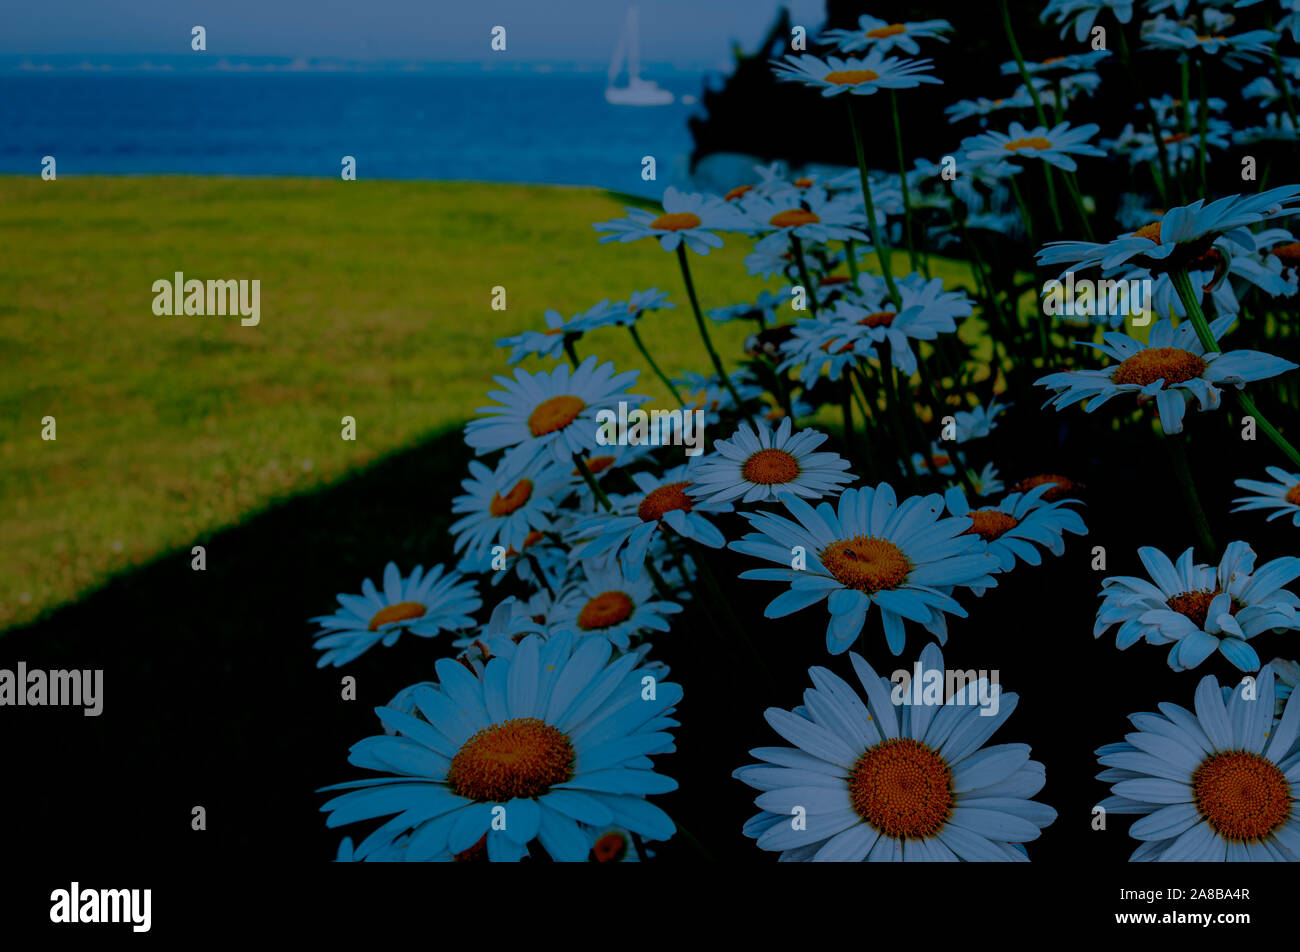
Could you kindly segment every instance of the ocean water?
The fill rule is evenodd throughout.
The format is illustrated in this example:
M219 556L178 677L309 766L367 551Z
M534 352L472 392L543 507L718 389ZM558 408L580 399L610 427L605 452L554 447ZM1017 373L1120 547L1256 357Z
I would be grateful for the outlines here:
M64 71L0 73L0 173L39 174L42 155L55 155L60 175L173 173L276 176L339 176L343 155L356 156L358 178L459 179L598 186L658 198L667 185L682 181L692 143L686 121L696 106L680 103L682 95L700 96L703 74L646 75L677 94L677 103L658 107L613 106L604 101L605 72L452 72ZM656 156L657 181L642 181L642 156Z

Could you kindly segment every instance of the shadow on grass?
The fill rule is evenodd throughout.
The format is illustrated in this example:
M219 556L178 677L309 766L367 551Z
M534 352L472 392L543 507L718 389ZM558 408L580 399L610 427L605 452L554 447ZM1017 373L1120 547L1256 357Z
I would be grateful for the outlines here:
M87 718L80 708L3 708L9 817L16 835L32 850L69 857L173 856L190 863L210 854L270 850L280 857L323 859L323 822L315 787L357 775L345 762L347 744L377 730L373 709L407 683L433 677L432 663L448 646L409 636L392 649L377 649L342 670L316 670L309 617L334 611L336 593L359 591L362 578L379 579L389 559L403 568L452 561L448 494L463 476L470 453L456 427L321 489L290 498L205 539L207 570L192 571L189 546L113 579L94 593L0 637L0 667L104 669L103 713ZM344 701L340 684L344 674L357 677L357 701ZM193 807L206 810L207 831L192 831Z

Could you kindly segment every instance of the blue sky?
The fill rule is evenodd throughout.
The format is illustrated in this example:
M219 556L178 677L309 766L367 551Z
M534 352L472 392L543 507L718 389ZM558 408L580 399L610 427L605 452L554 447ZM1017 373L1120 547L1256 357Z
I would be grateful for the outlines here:
M508 55L526 62L608 62L628 8L624 0L203 0L65 0L25 3L7 0L0 40L0 55L77 55L150 56L190 54L190 30L196 23L207 28L209 57L276 56L377 61L475 62L489 58L490 28L499 24L508 29ZM642 59L685 67L712 67L727 63L732 40L751 50L770 25L780 4L777 0L638 0ZM787 0L795 21L816 28L823 21L823 0Z

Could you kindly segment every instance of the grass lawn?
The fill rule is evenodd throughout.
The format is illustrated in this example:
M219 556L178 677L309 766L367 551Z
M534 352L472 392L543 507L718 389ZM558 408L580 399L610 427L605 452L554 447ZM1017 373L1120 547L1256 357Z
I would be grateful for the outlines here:
M619 215L625 198L602 190L470 183L183 177L68 177L50 183L33 176L0 178L0 284L7 292L0 304L0 594L0 629L24 622L168 551L189 546L290 494L319 487L473 415L506 359L494 339L541 323L547 307L569 313L650 285L669 290L679 307L656 316L643 331L647 344L668 372L707 369L674 260L653 242L600 245L590 223ZM178 271L195 279L261 279L261 323L245 328L237 317L155 316L152 283ZM706 258L691 257L696 281L705 308L738 302L761 287L742 267L749 240L737 237ZM579 342L580 355L596 353L623 368L643 366L627 334L613 329ZM739 355L743 327L714 327L724 360ZM429 486L428 510L447 511L455 485ZM507 289L508 310L490 309L491 288ZM644 366L640 392L666 396ZM340 439L343 416L356 418L356 442ZM57 441L41 440L41 419L57 419Z

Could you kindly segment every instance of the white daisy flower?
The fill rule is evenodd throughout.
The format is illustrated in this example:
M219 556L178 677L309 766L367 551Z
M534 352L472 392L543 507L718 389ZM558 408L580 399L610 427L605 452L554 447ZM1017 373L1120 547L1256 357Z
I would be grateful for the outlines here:
M791 288L787 287L774 293L766 289L762 290L754 302L714 308L707 312L710 318L719 323L727 323L740 319L751 319L763 324L774 324L778 321L777 309L790 301L792 294Z
M1045 502L1042 497L1051 487L1042 484L1026 493L1012 493L995 506L973 509L961 487L947 489L945 500L948 512L953 516L970 518L973 522L967 533L976 535L986 543L989 552L997 558L1001 571L1006 572L1014 568L1017 558L1031 565L1041 564L1041 556L1033 543L1043 546L1055 556L1063 555L1065 545L1063 535L1067 532L1085 536L1088 530L1079 514L1064 506L1078 500L1066 499L1055 502Z
M455 571L445 573L442 565L435 566L426 575L418 564L405 580L395 564L390 562L385 567L381 592L368 577L363 583L361 595L338 594L337 599L341 607L333 614L309 619L322 627L312 647L323 652L316 667L343 666L381 641L386 648L395 643L404 631L427 639L445 631L469 627L475 624L471 614L482 605L474 581L464 579Z
M369 737L352 746L349 763L388 775L324 788L345 791L323 804L329 828L393 815L357 846L354 855L359 859L409 833L405 861L422 862L446 852L459 855L479 846L491 861L517 861L526 855L533 840L555 861L585 862L593 846L591 828L613 823L653 838L666 839L676 830L670 818L644 797L676 789L677 783L648 767L647 756L674 751L671 715L682 691L672 682L657 682L654 700L645 700L635 654L610 662L611 644L602 638L575 640L563 633L545 641L533 634L487 662L479 676L454 659L437 660L438 683L414 686L411 714L388 706L375 709L382 723L397 733ZM505 824L495 823L500 807L504 807Z
M1266 482L1248 479L1234 480L1236 486L1252 491L1258 495L1240 497L1234 500L1233 512L1276 509L1268 518L1268 522L1290 514L1294 526L1300 527L1300 475L1290 473L1278 467L1270 466L1265 469L1274 482Z
M1041 265L1065 264L1061 273L1099 265L1105 272L1128 262L1155 272L1180 267L1204 254L1221 237L1247 253L1256 251L1255 237L1246 227L1299 211L1300 185L1277 187L1255 195L1234 195L1206 204L1204 199L1169 210L1161 220L1105 243L1070 241L1049 243L1035 255Z
M865 57L844 59L832 55L824 59L810 54L788 55L782 60L772 60L778 79L799 82L820 90L823 96L828 97L844 93L855 95L871 95L882 89L899 89L912 88L923 83L941 84L941 80L927 73L933 63L927 59L906 59L898 57L887 57L878 51L872 50Z
M870 49L882 54L896 49L913 56L920 52L919 40L937 39L941 42L949 42L943 34L952 32L952 26L948 21L940 19L902 23L893 23L866 15L861 15L856 30L835 29L827 31L816 39L819 44L834 44L839 52L850 53Z
M672 309L676 306L669 301L667 293L653 288L634 292L627 301L603 302L574 320L579 321L583 331L590 331L613 326L632 326L645 314L664 309Z
M1143 815L1129 827L1129 835L1142 842L1130 861L1300 862L1300 758L1296 758L1300 718L1300 702L1293 693L1280 719L1274 719L1275 676L1267 665L1253 681L1238 685L1225 705L1217 680L1208 674L1196 689L1194 713L1172 703L1160 703L1160 712L1129 715L1136 729L1124 741L1097 749L1099 763L1107 768L1097 778L1111 784L1111 795L1098 804L1110 813Z
M1111 55L1109 50L1091 50L1084 53L1053 56L1042 61L1027 61L1025 65L1026 71L1032 75L1061 71L1076 73L1081 73L1095 70L1097 65ZM1000 67L1002 75L1014 75L1019 73L1019 66L1015 60L1003 62Z
M974 489L980 497L988 497L1001 492L1006 488L1000 477L994 463L988 463L977 473L970 473L970 478Z
M643 209L627 207L626 217L593 224L596 231L609 232L598 239L603 243L616 240L624 243L648 237L657 238L664 251L675 251L682 242L697 254L708 255L710 248L722 248L723 242L715 231L735 231L739 217L735 208L717 196L698 193L684 193L670 186L665 191L663 199L663 213L658 215Z
M601 312L609 303L605 301L594 306L590 311L577 314L567 320L560 312L548 308L543 315L547 331L525 330L519 334L500 338L496 342L498 347L511 348L508 364L513 365L530 356L554 359L563 357L566 336L575 339L580 337L586 328L585 323L593 313Z
M956 442L963 443L971 440L988 436L996 426L996 419L1012 405L1002 404L995 398L989 402L988 407L980 406L968 411L957 411L953 414L956 430Z
M775 432L764 422L757 422L752 430L749 423L742 422L732 437L715 442L713 452L702 458L694 473L694 484L688 492L692 498L713 502L731 502L738 499L744 503L775 501L781 492L791 492L801 497L813 499L836 494L856 478L848 471L850 463L834 453L813 451L827 439L824 433L809 428L794 433L792 420L784 417Z
M1088 142L1100 128L1095 122L1072 128L1069 122L1062 122L1053 127L1039 126L1031 129L1013 120L1007 133L992 131L964 139L960 148L971 162L1005 159L1010 155L1020 157L1037 158L1066 171L1074 171L1078 167L1071 155L1106 156L1106 151Z
M1146 42L1144 49L1153 50L1194 51L1211 58L1220 58L1229 67L1239 70L1249 63L1253 63L1271 55L1276 38L1272 30L1253 30L1230 36L1214 33L1201 35L1194 28L1165 19L1157 28L1143 32L1143 38Z
M756 235L779 235L787 239L791 236L810 242L826 242L832 240L870 241L863 229L866 223L864 215L858 213L849 198L829 198L823 190L802 191L788 190L775 193L771 196L754 195L740 201L740 207L743 213L746 230Z
M765 617L780 618L826 599L831 617L825 635L830 654L844 653L860 635L872 605L878 606L889 650L896 655L902 653L905 637L904 618L921 624L943 643L947 636L945 612L965 617L966 612L950 595L956 585L993 587L997 564L979 538L964 534L973 523L969 518L941 518L944 506L942 495L912 496L899 503L891 485L882 482L877 488L845 489L835 506L823 501L815 508L790 493L780 499L797 522L766 512L741 513L756 531L729 545L731 549L775 563L781 567L744 571L740 578L788 582L791 587L766 606Z
M681 606L673 602L656 600L652 579L644 575L635 579L627 576L616 562L590 559L583 563L583 577L560 595L550 620L555 627L571 631L577 636L599 636L607 639L619 649L627 651L632 637L642 636L651 631L667 632L671 627L665 616L681 612Z
M678 535L712 548L721 548L727 540L706 516L733 510L730 503L695 500L688 492L692 487L698 462L668 469L661 478L645 472L631 473L638 492L632 494L611 496L612 512L602 511L578 522L570 532L570 538L576 543L570 554L571 561L590 558L621 556L623 569L629 578L637 580L643 575L645 558L662 527L666 526Z
M1138 397L1140 403L1155 398L1163 431L1167 434L1181 433L1185 411L1193 397L1201 410L1217 410L1221 401L1220 387L1230 385L1242 390L1246 382L1269 378L1294 368L1298 365L1259 351L1241 350L1206 353L1190 321L1175 327L1166 319L1153 324L1147 345L1122 333L1103 333L1104 344L1091 345L1119 362L1102 369L1053 373L1037 380L1035 384L1057 391L1043 406L1055 406L1058 410L1085 399L1085 412L1092 412L1112 398L1127 393ZM1211 322L1209 328L1216 341L1225 334L1236 318L1228 314Z
M849 656L865 695L822 666L808 670L814 687L804 692L805 704L791 712L769 707L764 718L792 747L755 748L749 753L763 762L737 769L732 776L763 792L754 801L761 811L742 828L764 850L781 851L782 861L892 862L959 861L1027 861L1022 843L1033 841L1056 819L1056 810L1031 799L1046 782L1043 764L1030 760L1030 748L1023 744L984 745L1016 707L1019 698L982 678L947 697L901 697L898 685L877 674L859 654ZM945 682L941 650L931 643L920 654L921 677ZM803 809L804 823L792 823L797 808ZM981 706L979 699L995 699L996 705Z
M478 461L469 461L470 477L461 483L467 494L455 497L452 506L452 514L466 514L449 528L456 537L454 550L475 562L489 558L492 547L499 545L509 550L522 551L530 534L556 530L554 516L559 503L576 487L568 469L548 457L539 457L519 474L502 475L500 466L495 472Z
M574 454L588 455L597 451L598 411L616 408L620 401L632 408L646 401L646 396L625 392L640 374L637 370L616 373L612 361L598 365L595 355L587 357L575 371L563 363L547 373L530 374L516 367L513 380L499 376L493 378L504 390L491 391L487 395L501 404L479 408L489 418L472 420L465 426L465 440L479 455L505 448L501 467L503 479L523 472L535 459L550 456L563 465L570 462Z
M1107 11L1115 17L1119 23L1126 24L1132 21L1134 0L1050 0L1040 15L1040 21L1046 22L1050 16L1054 16L1057 23L1062 25L1060 35L1062 39L1073 25L1075 40L1081 43L1088 39L1099 14L1103 11Z
M1118 622L1117 645L1122 651L1141 638L1154 645L1173 644L1167 663L1174 670L1191 670L1217 650L1242 671L1258 670L1261 660L1246 640L1268 630L1285 630L1296 626L1296 610L1300 600L1282 586L1300 576L1300 559L1288 557L1274 560L1255 570L1255 554L1245 541L1229 544L1217 568L1193 562L1193 549L1186 549L1175 564L1154 547L1139 548L1139 556L1153 581L1125 575L1103 580L1102 601L1093 631L1096 638Z

